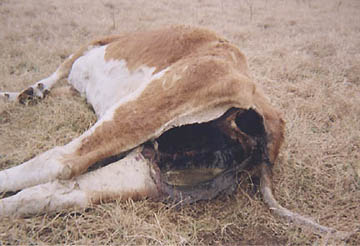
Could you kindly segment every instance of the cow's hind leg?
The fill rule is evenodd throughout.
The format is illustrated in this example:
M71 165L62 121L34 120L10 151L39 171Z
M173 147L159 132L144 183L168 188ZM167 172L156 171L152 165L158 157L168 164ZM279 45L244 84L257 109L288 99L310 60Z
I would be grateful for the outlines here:
M84 138L92 135L96 128L97 124L101 125L101 121L100 121L79 137L75 139L63 146L59 146L46 151L19 165L0 171L0 192L12 192L37 185L42 184L58 179L70 179L70 178L86 171L89 165L101 160L96 160L92 163L88 163L82 167L78 167L79 171L75 175L72 170L73 166L77 166L79 162L76 152L81 145Z
M71 171L69 169L63 162L64 156L69 153L69 148L64 146L62 147L56 147L45 152L17 166L12 167L8 169L0 171L0 192L4 192L17 191L29 187L48 182L54 180L58 178L70 176Z
M96 163L126 152L137 146L133 143L129 143L129 139L133 137L137 137L136 133L137 129L133 127L138 125L134 124L121 124L113 118L114 109L108 111L97 123L80 136L64 146L56 147L47 151L20 165L4 170L0 171L0 192L16 191L33 186L49 182L58 179L64 180L78 176L87 171L89 167Z
M76 207L84 208L92 205L98 203L116 199L126 199L130 198L135 199L147 197L151 197L157 195L156 187L151 177L151 170L147 160L142 155L139 148L124 158L99 169L82 175L70 180L57 180L25 189L13 196L0 200L0 217L8 217L12 216L21 217L48 212L56 212L67 208Z
M101 125L102 121L98 121L95 125L88 130L79 137L73 140L69 143L63 146L59 146L49 150L19 165L0 171L0 192L12 192L37 185L46 183L57 179L66 180L78 175L86 171L88 167L97 162L102 160L100 157L90 162L83 163L81 157L77 155L77 151L81 146L83 140L87 137L92 135L98 125ZM73 169L78 170L75 174ZM115 153L109 156L117 154ZM94 143L95 147L96 143Z

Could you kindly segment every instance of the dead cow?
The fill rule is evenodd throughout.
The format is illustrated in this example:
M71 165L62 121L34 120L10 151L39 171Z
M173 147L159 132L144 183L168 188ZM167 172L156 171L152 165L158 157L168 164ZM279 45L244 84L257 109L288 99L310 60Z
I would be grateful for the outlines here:
M116 199L161 198L188 203L215 198L220 193L233 191L237 184L237 173L242 170L257 168L260 172L262 193L265 201L274 213L324 232L334 232L331 228L319 225L313 221L290 211L279 205L272 194L271 171L284 137L284 122L279 113L249 77L246 59L239 49L223 38L210 31L186 26L178 26L154 31L132 33L108 37L93 41L69 57L51 76L40 81L20 93L1 92L1 96L24 103L30 100L43 98L60 79L67 78L70 84L85 97L92 106L98 118L97 123L79 137L66 145L52 149L20 165L0 172L0 192L21 191L0 201L0 217L13 216L25 216L72 207L85 207L92 204ZM86 172L90 167L99 162L108 163L100 168Z

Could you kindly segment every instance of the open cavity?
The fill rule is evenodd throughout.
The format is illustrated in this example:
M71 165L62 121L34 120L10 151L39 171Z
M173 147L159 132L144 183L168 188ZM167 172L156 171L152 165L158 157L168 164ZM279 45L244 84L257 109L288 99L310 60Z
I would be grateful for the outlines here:
M233 166L238 162L242 162L245 158L243 150L239 143L223 133L220 129L215 126L214 122L199 124L193 124L174 128L164 133L157 139L158 147L158 165L161 171L164 175L163 177L168 184L181 186L194 185L198 183L210 180L223 171Z
M206 123L186 125L168 130L155 140L156 144L145 143L145 147L147 154L152 151L151 155L160 172L160 183L165 186L184 191L196 191L200 192L205 189L210 189L216 183L217 186L221 186L225 189L231 184L236 182L235 178L237 170L244 169L253 164L251 161L262 157L253 158L251 155L261 155L262 150L258 151L260 143L265 143L265 131L262 117L253 110L234 109L231 109L218 119ZM233 127L234 121L237 129L232 129L230 132L223 129Z

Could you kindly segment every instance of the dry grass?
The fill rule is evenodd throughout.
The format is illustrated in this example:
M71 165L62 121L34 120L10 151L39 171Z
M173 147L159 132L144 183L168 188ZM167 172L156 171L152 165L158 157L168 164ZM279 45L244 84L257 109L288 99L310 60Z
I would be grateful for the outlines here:
M321 223L342 230L360 229L360 31L360 2L356 0L281 0L223 1L219 0L149 1L142 0L126 1L107 0L99 1L62 1L50 0L41 2L34 0L0 0L0 90L19 90L54 71L64 58L85 42L95 37L125 31L149 29L164 25L183 23L212 28L238 45L246 54L253 77L262 86L274 104L283 111L287 123L286 141L274 171L276 195L282 205L298 212L312 216ZM166 244L202 245L213 244L229 245L240 244L339 244L360 245L360 233L355 234L346 241L338 241L312 234L273 216L262 201L255 185L245 175L235 195L197 204L179 209L170 208L160 203L147 201L100 205L83 211L65 211L60 214L39 216L32 218L11 220L5 219L0 222L0 244ZM95 118L82 99L74 97L49 98L35 106L25 107L17 104L0 102L0 167L4 168L18 164L49 148L66 143L89 127Z

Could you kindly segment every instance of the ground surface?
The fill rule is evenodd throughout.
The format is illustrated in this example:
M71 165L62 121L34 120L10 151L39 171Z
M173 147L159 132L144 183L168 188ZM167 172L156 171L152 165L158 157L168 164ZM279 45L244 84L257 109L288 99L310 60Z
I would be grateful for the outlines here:
M95 37L126 31L145 30L172 24L190 24L213 29L238 45L248 58L250 69L254 80L263 87L273 104L283 111L287 123L286 140L274 170L274 183L276 195L281 204L295 211L312 216L322 224L342 230L360 229L360 5L360 0L262 0L226 1L218 0L148 1L142 0L124 1L110 0L96 1L76 0L72 1L0 0L0 90L20 90L53 72L60 63L79 46ZM225 245L254 244L339 244L360 245L360 232L343 241L338 241L317 235L292 225L272 215L254 186L245 175L235 195L178 209L167 207L161 203L147 201L137 202L112 203L85 210L69 211L23 219L4 219L0 221L0 243L19 244L41 243L50 244L178 244L200 245L215 244ZM51 147L64 144L83 132L96 120L82 98L74 97L51 97L34 106L26 107L13 103L0 102L0 169L16 165Z

